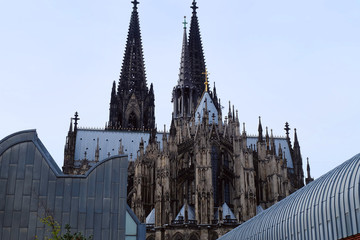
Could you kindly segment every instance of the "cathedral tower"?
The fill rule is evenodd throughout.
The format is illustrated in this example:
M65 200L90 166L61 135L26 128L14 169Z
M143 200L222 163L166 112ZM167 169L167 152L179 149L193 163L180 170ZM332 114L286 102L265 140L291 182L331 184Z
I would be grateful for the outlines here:
M107 128L110 129L121 129L128 128L136 130L153 129L155 126L155 120L154 109L155 111L153 84L152 83L149 90L147 85L143 52L140 29L139 18L137 8L139 1L135 0L131 2L134 4L131 17L127 40L120 77L117 89L115 81L112 88L110 106L110 113L109 122Z
M206 71L206 67L204 54L202 44L198 19L197 14L197 4L195 0L194 0L191 7L193 9L190 27L188 46L189 48L189 54L191 70L192 81L195 86L197 91L197 95L196 102L201 96L205 89L204 83L206 79L204 74Z
M181 57L180 70L177 86L174 87L173 92L173 97L172 101L174 105L173 116L176 119L189 119L194 111L196 104L196 97L198 96L196 87L192 80L191 65L189 53L189 49L187 37L187 26L186 17L184 17L184 23L183 21L184 26L183 41Z

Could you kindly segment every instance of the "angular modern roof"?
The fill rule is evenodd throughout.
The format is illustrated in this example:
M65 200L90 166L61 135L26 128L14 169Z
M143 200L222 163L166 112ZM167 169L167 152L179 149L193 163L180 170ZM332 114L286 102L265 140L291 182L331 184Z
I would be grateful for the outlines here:
M128 209L132 221L126 221L126 190L128 161L126 156L114 156L98 163L87 171L85 175L64 175L39 139L35 130L29 130L13 134L0 141L0 239L34 239L35 234L40 239L44 239L46 234L46 225L40 223L39 217L53 216L59 223L63 233L67 223L71 224L72 231L93 234L94 239L125 239L125 232L131 230L127 223L132 222L132 228L136 227L136 233L140 238L131 236L135 239L145 239L145 227L137 221L135 216Z
M340 239L360 233L360 153L326 174L264 211L254 217L228 233L219 239L224 240L229 239L233 240L260 239L274 239L278 240L285 239Z

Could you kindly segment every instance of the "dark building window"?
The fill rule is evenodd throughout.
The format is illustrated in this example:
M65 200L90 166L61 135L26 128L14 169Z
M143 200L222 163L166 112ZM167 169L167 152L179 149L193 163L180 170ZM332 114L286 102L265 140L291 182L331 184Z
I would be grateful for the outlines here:
M225 183L225 195L224 193L225 197L225 202L228 204L230 204L230 188L229 183L227 180Z
M128 125L129 128L137 128L137 121L136 116L134 112L131 112L129 116Z
M218 207L219 206L218 187L218 152L216 146L212 146L211 156L212 170L212 181L214 192L213 191L214 197L214 207Z
M224 166L228 168L229 168L229 162L228 155L225 151L224 156Z

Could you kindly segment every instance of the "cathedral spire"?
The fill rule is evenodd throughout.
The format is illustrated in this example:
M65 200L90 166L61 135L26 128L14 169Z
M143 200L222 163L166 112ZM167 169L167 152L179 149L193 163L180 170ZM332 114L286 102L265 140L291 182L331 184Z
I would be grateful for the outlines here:
M132 1L133 6L130 21L125 49L120 76L116 93L116 84L113 84L112 94L111 92L110 111L109 122L107 126L108 129L124 129L129 128L133 131L144 130L149 130L155 127L155 113L154 93L152 85L148 88L147 84L144 61L140 27L138 12L138 6L139 2L136 0Z
M189 55L189 50L187 38L187 29L186 25L188 24L186 20L186 16L184 16L184 23L183 21L184 27L183 40L182 49L181 60L179 78L178 85L189 85L191 82L191 69Z
M275 141L273 134L273 130L271 128L271 134L270 138L271 142L271 148L272 154L274 154L275 156L276 152Z
M299 143L297 135L297 131L295 127L294 132L294 148L295 148L299 147Z
M228 116L229 122L232 118L232 114L231 107L231 103L229 100L229 107Z
M203 74L206 70L205 60L203 50L201 37L198 19L197 14L197 2L194 0L191 7L193 9L190 28L189 39L189 49L191 64L192 81L193 81L196 87L198 98L204 92L205 88L204 81L205 83L205 77Z
M70 118L70 122L69 133L71 133L72 132L73 126L72 122L73 118Z
M309 158L307 158L307 178L305 179L306 183L306 185L313 181L315 179L311 178L310 169Z
M135 93L137 98L140 99L144 98L144 95L147 91L147 86L144 61L142 44L138 11L137 12L139 2L136 0L132 1L133 7L128 33L125 51L123 61L119 82L118 89L118 93L123 93L131 95Z
M268 132L268 127L266 127L266 137L265 135L266 139L267 152L269 152L270 148L270 140Z
M259 115L258 133L258 140L259 142L263 142L263 130L261 122L261 118Z
M111 103L115 103L116 99L116 83L114 80L113 83L111 94Z

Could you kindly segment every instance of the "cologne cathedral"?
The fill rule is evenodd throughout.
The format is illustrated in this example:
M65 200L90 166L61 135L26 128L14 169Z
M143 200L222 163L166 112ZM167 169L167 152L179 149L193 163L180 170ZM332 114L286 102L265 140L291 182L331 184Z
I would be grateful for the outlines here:
M146 80L144 60L138 12L138 1L134 0L125 50L119 82L114 82L111 90L109 119L104 129L95 129L78 127L79 118L77 112L71 120L65 147L63 171L67 174L83 174L96 163L114 155L125 154L129 157L128 180L128 203L141 222L147 223L147 240L159 239L190 240L214 240L300 188L304 186L303 164L296 129L294 133L294 144L290 141L289 124L285 124L285 137L274 137L272 130L263 127L259 117L258 136L248 136L244 124L240 125L238 111L229 103L228 109L225 113L216 92L216 87L210 88L197 15L197 2L193 0L189 32L185 18L179 76L172 91L173 112L169 131L158 131L155 127L155 100L153 83L149 88ZM309 165L307 182L312 181Z

